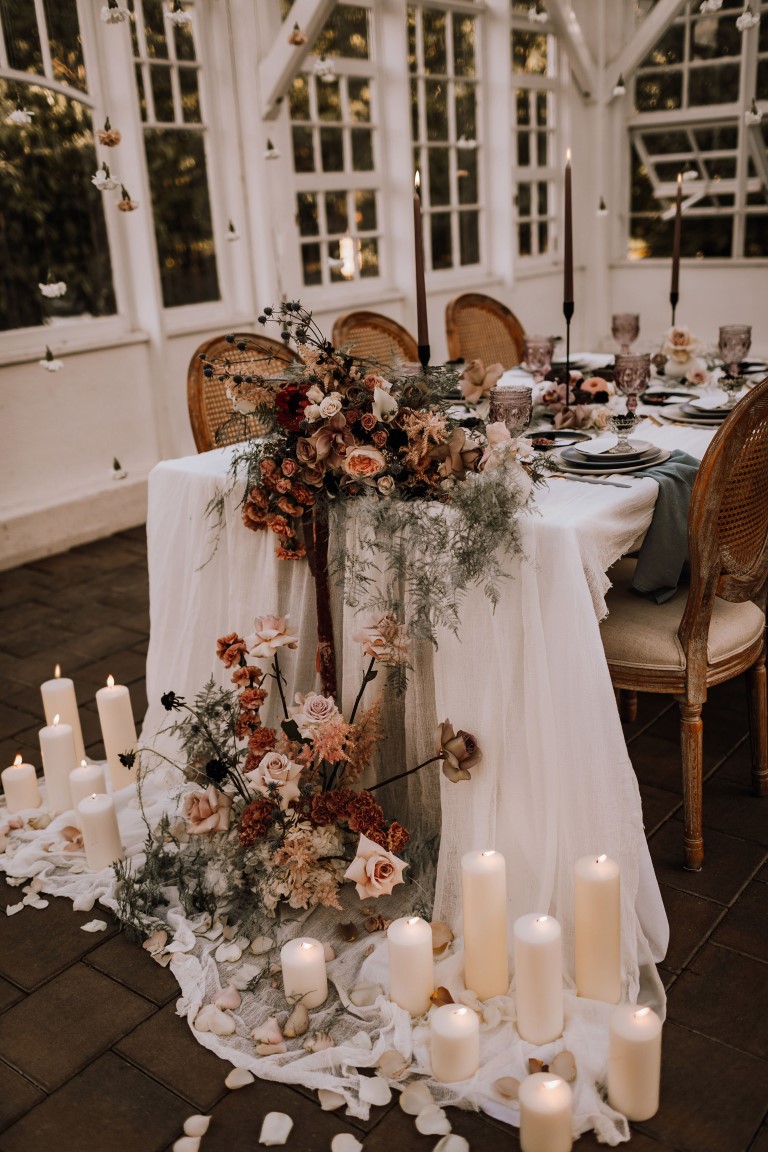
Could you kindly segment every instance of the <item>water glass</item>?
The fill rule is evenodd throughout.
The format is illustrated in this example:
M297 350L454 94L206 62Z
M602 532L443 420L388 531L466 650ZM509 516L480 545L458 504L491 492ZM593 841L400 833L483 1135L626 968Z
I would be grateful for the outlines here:
M630 352L631 344L637 339L640 329L640 319L638 314L623 313L612 315L612 335L620 346L621 353L626 354Z
M729 376L737 376L742 361L746 358L751 346L751 325L728 325L719 328L719 352Z
M650 362L651 358L649 353L639 354L627 354L621 353L616 355L614 369L614 382L617 388L626 398L628 412L634 413L636 409L638 398L646 389L650 380L651 366Z
M537 336L527 336L523 338L522 353L523 357L522 365L525 369L544 378L550 370L554 351L555 341L553 337Z
M489 423L500 421L504 423L513 437L520 435L530 421L532 410L532 387L525 385L506 385L493 387L490 392Z

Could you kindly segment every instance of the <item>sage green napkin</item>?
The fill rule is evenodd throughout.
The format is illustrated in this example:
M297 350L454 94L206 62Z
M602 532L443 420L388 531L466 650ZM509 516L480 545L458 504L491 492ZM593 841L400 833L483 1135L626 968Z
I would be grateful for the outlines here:
M666 461L641 473L643 477L651 477L659 483L659 491L652 520L640 549L632 585L633 590L659 603L664 603L676 593L683 568L688 558L687 524L691 493L700 461L679 450L674 450Z

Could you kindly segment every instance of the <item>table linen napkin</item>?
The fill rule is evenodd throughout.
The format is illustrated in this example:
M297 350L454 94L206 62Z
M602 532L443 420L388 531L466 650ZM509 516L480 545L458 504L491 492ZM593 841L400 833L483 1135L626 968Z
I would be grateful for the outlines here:
M683 568L688 557L687 523L692 488L700 462L685 452L674 450L665 462L643 471L641 476L655 479L660 486L652 520L641 546L632 583L633 590L663 604L675 594Z

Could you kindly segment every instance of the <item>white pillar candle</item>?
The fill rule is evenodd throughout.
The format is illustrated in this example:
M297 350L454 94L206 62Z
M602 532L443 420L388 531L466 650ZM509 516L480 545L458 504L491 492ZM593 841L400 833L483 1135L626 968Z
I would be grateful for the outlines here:
M432 1073L435 1079L448 1083L469 1080L479 1069L480 1057L479 1018L475 1012L466 1007L455 1004L448 1004L435 1009L430 1016L431 1055Z
M506 862L503 854L493 851L475 851L464 854L461 861L462 883L464 968L465 987L475 992L481 1000L507 994L509 986Z
M435 988L434 975L434 964L431 926L422 918L414 916L397 919L390 924L387 933L391 1000L415 1017L426 1013L430 1006L430 998Z
M55 714L52 725L40 729L39 736L46 789L46 799L48 811L57 814L70 810L72 805L69 783L69 775L76 766L75 746L72 725L61 723L59 716Z
M639 1121L650 1119L658 1110L660 1087L662 1028L661 1020L652 1009L631 1004L621 1004L614 1010L611 1021L607 1082L609 1103L630 1120Z
M282 973L285 997L291 999L301 999L302 1004L308 1009L319 1007L327 999L328 990L324 946L314 938L300 937L287 942L281 949Z
M578 995L615 1004L621 999L621 941L620 870L618 864L604 855L581 857L575 864L574 877L575 981Z
M517 919L513 927L514 945L515 992L518 1032L523 1039L537 1045L543 1045L558 1039L562 1034L564 1025L563 1002L561 929L557 920L552 916L531 914Z
M54 674L54 678L46 681L41 686L41 695L47 725L52 725L54 715L58 714L61 722L72 725L75 744L77 763L85 759L85 752L82 731L73 680L61 676L60 665L56 664Z
M1 772L1 777L8 813L15 813L25 809L39 808L42 803L34 766L23 762L21 755L17 755L14 760L14 764Z
M94 794L80 801L77 808L80 827L82 832L87 864L91 870L100 871L109 866L116 860L122 859L124 855L114 803L111 796L104 794Z
M570 1152L573 1146L572 1127L572 1092L568 1083L562 1079L547 1073L536 1073L527 1077L520 1083L519 1092L520 1118L520 1144L522 1152Z
M113 790L117 791L135 782L136 770L127 768L121 764L119 758L120 754L135 751L137 739L129 691L126 686L114 684L113 676L107 678L107 686L98 690L96 694L96 700Z
M107 790L103 768L100 764L87 764L84 759L79 766L71 772L69 777L72 802L72 807L77 811L80 801L94 794L105 794Z

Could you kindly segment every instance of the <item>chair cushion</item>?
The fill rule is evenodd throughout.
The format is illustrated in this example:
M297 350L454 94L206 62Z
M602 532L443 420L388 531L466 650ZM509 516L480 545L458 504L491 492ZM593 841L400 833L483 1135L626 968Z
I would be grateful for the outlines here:
M685 668L685 657L677 633L687 598L688 587L680 588L673 598L660 605L635 594L630 587L636 563L634 559L622 558L607 573L613 585L606 597L609 616L601 623L601 633L607 659L610 664L629 668L636 667L663 670ZM746 649L759 638L765 626L765 619L761 610L751 602L735 604L716 597L708 637L708 659L710 663L717 662Z

